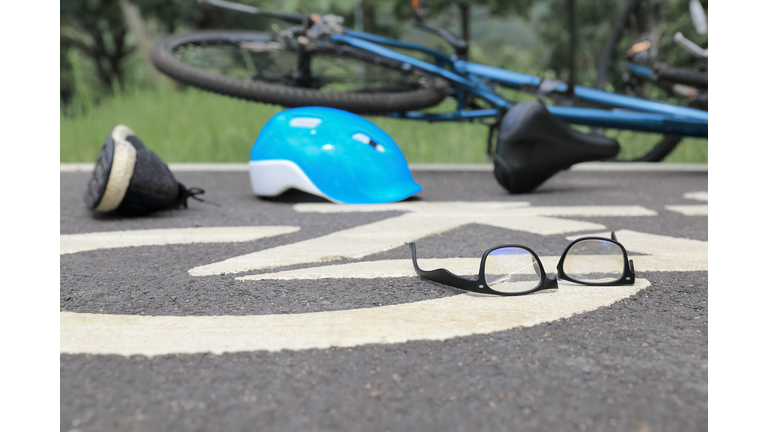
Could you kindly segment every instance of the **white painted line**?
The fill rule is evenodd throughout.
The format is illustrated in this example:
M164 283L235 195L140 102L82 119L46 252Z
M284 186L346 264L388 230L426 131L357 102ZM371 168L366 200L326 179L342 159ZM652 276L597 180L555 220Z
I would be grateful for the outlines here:
M664 172L676 172L680 171L687 172L708 172L708 164L678 163L631 162L587 162L571 166L571 170L578 171L618 171Z
M417 277L414 270L411 259L399 259L397 260L384 260L332 265L294 270L236 277L237 280L304 280L327 279L365 279L403 277ZM479 269L480 257L474 258L424 259L419 259L420 268L427 269L446 268L456 275L465 276L476 276ZM555 269L543 259L549 257L541 257L545 270Z
M413 262L409 259L396 260L368 261L357 263L341 264L262 274L236 277L237 280L304 280L327 279L367 279L405 277L418 277L413 269ZM634 261L636 271L640 274L645 271L708 271L706 257L702 259L683 259L675 261L670 265L669 257L663 257L644 255L633 256L630 252L630 259ZM419 267L428 270L439 268L444 268L459 276L476 277L480 266L480 258L452 258L448 259L419 259ZM544 270L549 274L555 274L560 256L544 256L540 257Z
M478 164L451 164L429 163L416 163L407 165L411 171L469 171L492 172L494 168L493 164L484 163Z
M448 202L401 202L381 204L362 204L356 205L321 203L307 203L294 205L294 210L303 213L338 213L388 211L405 211L438 216L445 213L466 217L482 218L489 214L514 212L514 215L525 216L576 216L580 217L603 216L657 216L657 213L642 206L541 206L531 207L529 202L472 202L450 201Z
M674 163L623 162L586 162L573 165L570 169L576 171L618 171L622 172L629 171L656 172L662 171L671 172L676 172L680 171L687 172L708 172L708 164ZM492 172L494 168L493 164L409 164L410 171L475 171Z
M153 245L205 243L243 242L296 232L301 228L290 226L252 226L248 227L206 227L118 231L60 235L60 255L91 250Z
M367 344L400 343L415 340L445 340L449 338L502 331L522 326L527 327L607 306L650 286L648 280L638 279L634 285L615 287L590 287L561 283L560 289L516 297L503 297L465 294L439 299L373 308L325 312L252 316L155 316L108 315L60 312L60 352L74 354L161 355L177 353L220 353L262 350L272 351L355 346Z
M486 211L503 211L531 206L529 202L472 202L451 201L447 202L400 202L377 204L349 204L315 203L297 204L292 208L301 213L338 213L361 212L394 211L414 212L436 214L447 212L463 215L470 214L482 214Z
M248 163L169 163L168 165L170 170L179 172L186 171L205 171L228 172L248 172L249 168Z
M298 204L293 207L298 211L304 212L369 211L373 209L396 209L410 212L402 215L330 234L317 238L236 257L219 262L193 268L188 273L193 276L215 275L222 272L235 273L290 265L332 261L342 259L356 259L393 249L411 241L450 230L471 223L484 224L508 229L547 235L589 230L604 229L603 225L590 222L568 220L552 216L653 216L656 212L637 206L526 207L527 203L461 202L439 202L435 203L396 203L377 206L363 206L327 204Z
M682 171L708 172L708 164L643 163L639 162L623 163L599 162L588 162L574 165L569 169L577 171ZM195 171L248 172L248 162L244 163L168 163L170 171ZM493 164L409 164L410 171L470 171L493 172ZM60 172L92 172L94 167L95 163L60 163Z
M636 272L640 275L645 271L708 271L708 242L675 238L624 230L617 232L618 238L628 251L630 259L634 261ZM414 271L411 259L370 261L309 268L288 271L236 277L237 280L286 280L309 279L351 279L389 278L398 277L417 277ZM458 275L465 276L476 276L480 266L480 257L475 258L419 259L419 266L424 269L445 268ZM550 274L554 274L560 256L540 256L544 269ZM581 234L567 237L571 240L587 235ZM599 233L600 236L609 237L610 233ZM633 256L632 252L646 254Z
M708 216L708 205L669 205L664 207L671 211L680 213L687 216Z
M692 192L686 193L683 196L684 198L689 199L701 201L708 201L708 192L706 191L700 191L696 192Z
M149 316L60 313L60 352L127 355L141 354L149 356L174 353L233 352L239 351L326 348L333 346L345 347L375 343L397 343L412 340L442 340L454 337L495 332L522 326L531 326L599 308L632 295L649 286L649 281L639 278L633 286L613 287L594 287L575 285L560 281L560 289L519 297L502 297L465 294L441 299L372 308L327 312L254 316ZM434 207L421 205L420 209L403 215L333 234L330 243L322 237L244 256L259 258L244 264L264 268L271 258L273 266L296 262L329 261L350 250L359 253L389 244L401 235L400 230L414 224L420 226L411 235L477 220L519 230L523 227L532 232L551 230L550 221L559 221L560 232L578 231L587 226L602 226L595 224L563 226L582 222L551 218L552 214L656 214L640 207L603 208L598 211L575 207L490 206L464 203L442 203ZM644 271L707 271L707 242L620 230L616 235L629 251L639 275ZM397 277L414 273L408 259L357 263L242 277L236 279L276 279L324 277L337 278ZM444 267L465 275L474 274L479 266L479 257L472 259L424 259L422 265L426 268ZM523 222L519 225L493 219L516 211L524 213L511 218ZM543 257L543 265L552 274L558 257ZM153 230L160 240L167 241L169 230ZM108 243L100 242L93 247L110 247ZM300 258L291 262L289 252ZM608 236L607 231L592 235ZM472 208L491 210L473 212ZM586 236L580 233L568 239ZM632 256L631 252L648 254ZM453 207L455 212L445 211Z
M385 219L377 222L337 232L317 238L260 251L232 258L219 262L193 268L188 273L193 276L204 276L222 273L237 273L252 270L307 263L324 262L348 258L357 259L372 254L386 251L400 246L411 239L416 239L446 231L461 225L463 221L448 217L440 218L423 218L412 212L398 217Z
M248 172L248 163L169 163L168 166L172 172L182 172L186 171L197 172ZM94 168L95 163L60 163L60 172L92 172Z
M89 172L87 173L93 172L95 166L95 162L91 163L60 163L60 172Z
M249 164L247 163L168 163L169 169L173 171L232 172L249 172ZM493 164L409 164L410 171L474 171L493 172ZM60 163L60 172L91 172L94 167L94 163Z

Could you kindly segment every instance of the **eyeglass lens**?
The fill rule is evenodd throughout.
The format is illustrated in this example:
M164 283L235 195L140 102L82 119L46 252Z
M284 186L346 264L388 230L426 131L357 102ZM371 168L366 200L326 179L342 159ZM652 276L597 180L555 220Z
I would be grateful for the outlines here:
M541 281L541 270L537 261L531 253L524 249L513 247L506 247L492 250L486 258L484 276L489 288L495 291L508 293L528 291L537 287Z
M563 262L563 270L566 275L575 280L588 283L613 282L621 278L624 270L624 256L622 250L617 244L603 240L587 239L578 242L569 249Z

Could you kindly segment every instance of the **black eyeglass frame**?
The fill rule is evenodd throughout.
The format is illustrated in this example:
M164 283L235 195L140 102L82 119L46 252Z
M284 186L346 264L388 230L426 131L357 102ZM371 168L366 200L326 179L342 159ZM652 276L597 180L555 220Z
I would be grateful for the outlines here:
M414 242L408 243L412 253L412 259L415 271L419 276L429 280L472 292L505 296L516 296L528 294L547 289L556 289L558 286L557 279L548 277L538 256L535 252L526 246L514 244L496 246L486 251L482 256L478 276L474 279L468 279L458 276L443 268L439 268L434 270L423 270L417 265L416 247ZM519 248L527 251L533 256L541 270L540 273L541 278L538 285L530 290L517 292L506 292L496 291L489 288L485 278L485 267L487 258L490 253L501 248Z
M557 277L566 281L593 286L611 286L632 285L635 281L635 275L633 261L628 259L628 255L626 250L622 244L618 242L615 232L611 232L611 239L593 236L583 237L575 240L568 245L564 251L557 265ZM621 277L613 281L607 282L593 282L577 280L568 276L564 271L563 267L566 256L569 250L576 244L585 240L593 240L606 241L615 244L621 249L623 256L623 272Z
M411 250L414 269L419 276L429 280L471 292L504 296L516 296L525 295L544 290L558 288L558 278L580 284L595 286L614 286L634 284L635 276L633 262L629 259L625 248L617 240L614 232L611 232L611 239L600 237L583 237L575 240L568 245L562 255L557 266L557 277L553 278L548 277L541 261L537 254L527 246L512 244L495 246L485 251L481 259L478 275L475 279L468 279L454 274L443 268L431 270L424 270L419 267L417 261L416 246L414 242L407 243ZM624 263L623 275L618 279L608 282L595 282L581 281L567 276L563 270L563 264L568 251L576 244L584 240L594 240L607 241L618 245L623 253ZM489 287L485 278L485 267L487 258L491 252L504 248L518 248L529 252L533 257L541 270L539 284L530 290L515 292L504 292L494 290Z

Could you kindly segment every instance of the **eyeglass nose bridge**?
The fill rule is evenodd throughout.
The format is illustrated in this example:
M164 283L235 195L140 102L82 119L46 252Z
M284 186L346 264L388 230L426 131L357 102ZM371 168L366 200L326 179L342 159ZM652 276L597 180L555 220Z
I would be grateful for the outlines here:
M550 289L554 289L558 288L558 281L557 277L551 277L551 278L545 273L547 272L543 272L543 279L542 281L539 289L542 290Z

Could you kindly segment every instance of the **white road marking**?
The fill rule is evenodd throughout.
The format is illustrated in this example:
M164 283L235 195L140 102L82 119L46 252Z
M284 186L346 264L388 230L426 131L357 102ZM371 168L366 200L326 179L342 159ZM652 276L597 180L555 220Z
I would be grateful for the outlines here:
M708 216L708 205L669 205L664 207L667 209L674 212L680 213L687 216Z
M708 192L706 191L698 191L700 192L695 192L685 193L683 196L684 198L689 199L701 201L708 201Z
M579 171L620 171L629 172L633 171L648 172L708 172L708 164L694 163L667 163L645 162L587 162L573 165L570 170Z
M411 259L400 259L396 260L383 260L333 265L246 276L236 277L237 280L302 280L325 279L331 278L336 279L365 279L403 277L416 277ZM464 276L477 275L480 263L480 257L476 258L424 259L419 259L420 268L426 269L445 268L458 275ZM549 266L543 256L542 260L545 269L549 270Z
M60 255L100 249L155 245L201 243L242 242L296 232L301 228L290 226L251 226L247 227L206 227L118 231L60 235Z
M675 212L688 216L708 216L708 205L669 205L665 207L666 209ZM691 192L683 194L683 198L700 201L708 201L708 192L704 191L697 192Z
M396 248L407 242L443 232L471 223L484 224L509 229L548 235L606 228L600 224L556 218L551 216L655 216L655 212L639 206L615 206L529 207L528 203L482 202L454 202L420 203L401 203L379 205L297 204L294 208L300 212L311 212L328 213L336 212L407 211L405 214L308 240L240 256L188 270L191 276L205 276L222 273L238 273L253 270L308 263L325 262L342 259L357 259Z
M580 216L584 217L597 216L657 216L657 213L642 206L532 206L527 202L482 202L450 201L448 202L400 202L384 204L372 204L352 205L325 203L314 203L296 204L293 209L302 213L339 213L389 211L405 211L437 216L450 211L453 215L477 219L498 214L505 216Z
M501 297L466 294L440 299L374 308L315 313L253 316L156 316L114 315L60 312L60 351L64 353L159 355L171 353L230 352L238 351L325 348L332 346L353 346L372 343L394 343L412 340L442 340L453 337L495 332L522 326L530 326L606 306L649 286L648 280L638 279L634 286L612 287L590 287L561 283L561 289L522 297ZM397 209L409 213L319 238L283 246L198 268L218 274L221 270L240 271L244 268L264 268L299 263L330 261L340 256L359 258L378 251L391 249L429 234L444 231L468 223L480 223L543 234L555 234L606 228L599 224L553 218L564 215L650 216L656 213L641 207L531 207L524 203L397 203ZM633 257L638 271L680 271L707 270L706 242L660 236L622 230L616 234L629 250L650 255ZM341 275L361 277L395 277L412 272L409 260L392 260L299 270L291 273L335 278ZM424 267L448 267L460 274L475 274L479 265L478 259L424 260ZM114 235L111 241L96 240L86 247L100 248L136 245L136 231ZM155 244L187 241L184 236L168 236L174 230L141 230L139 234L149 232L155 236L141 242ZM317 205L299 205L300 211L368 211L362 206ZM553 274L557 257L544 257L543 264ZM78 249L62 238L62 251ZM236 229L232 241L243 237L241 227ZM271 227L293 232L297 227ZM118 240L128 235L135 240Z
M636 272L640 274L645 271L708 271L708 243L704 242L643 233L626 230L616 232L619 240L628 250L629 258L634 260ZM411 259L368 261L261 274L236 277L237 280L305 280L335 278L333 279L361 279L407 277L416 277ZM477 275L480 263L480 257L475 258L419 259L419 265L424 269L446 268L455 274L464 276ZM560 256L540 256L544 269L550 274L554 275ZM584 234L570 236L569 240L587 236ZM611 233L597 233L603 237L609 237ZM632 252L647 254L633 256Z
M607 306L650 286L648 280L638 279L634 285L615 287L590 287L561 283L560 289L519 297L503 297L465 294L439 299L373 308L300 314L248 316L156 316L110 315L60 312L60 352L74 354L161 355L175 353L216 353L262 350L271 351L337 347L349 347L367 344L400 343L412 340L443 340L455 337L496 332L523 326L527 327Z
M629 162L614 163L606 162L587 162L574 165L570 169L576 171L665 171L674 172L678 171L691 172L708 172L708 164L655 163ZM249 168L247 163L168 163L169 169L173 172L180 171L207 172L247 172ZM410 171L478 171L489 172L493 171L493 164L416 164L408 164ZM94 168L94 163L60 163L60 172L91 172Z

